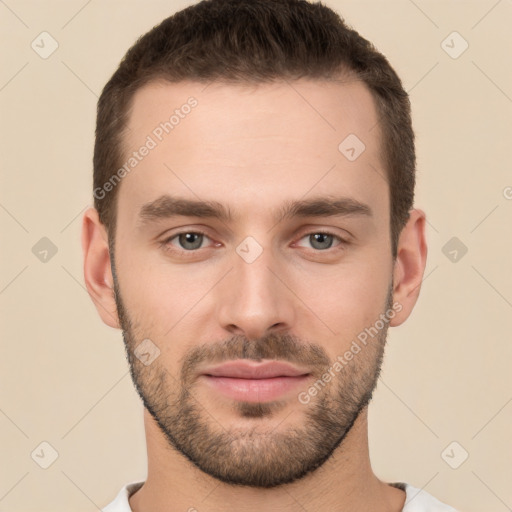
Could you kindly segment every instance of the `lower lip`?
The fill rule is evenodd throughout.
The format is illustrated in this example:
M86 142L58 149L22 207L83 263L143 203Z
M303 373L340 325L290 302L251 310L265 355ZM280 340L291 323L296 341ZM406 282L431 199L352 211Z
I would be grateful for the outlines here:
M275 400L284 395L294 390L301 385L304 385L308 379L308 375L293 377L285 376L261 379L247 379L223 377L218 377L203 375L210 386L217 391L234 400L250 402L265 402Z

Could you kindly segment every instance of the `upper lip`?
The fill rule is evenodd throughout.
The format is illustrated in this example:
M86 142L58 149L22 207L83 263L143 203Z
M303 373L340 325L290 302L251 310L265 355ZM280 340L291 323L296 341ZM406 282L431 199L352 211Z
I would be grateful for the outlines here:
M227 362L214 367L210 367L200 373L203 375L218 377L224 377L248 379L261 379L285 376L289 377L306 376L309 372L282 361L270 361L259 363L253 361L243 360L237 360Z

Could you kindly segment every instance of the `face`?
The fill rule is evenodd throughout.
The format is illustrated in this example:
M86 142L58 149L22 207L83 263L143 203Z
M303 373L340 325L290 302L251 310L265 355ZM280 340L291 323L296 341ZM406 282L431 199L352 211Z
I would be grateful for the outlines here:
M138 160L123 178L119 190L113 271L115 298L133 380L146 408L171 446L206 473L225 482L258 487L270 487L297 480L324 463L344 439L370 399L379 374L388 324L394 310L391 249L389 234L389 193L382 162L376 110L370 92L359 82L332 83L303 81L250 87L215 83L151 84L136 92L125 141L126 156Z

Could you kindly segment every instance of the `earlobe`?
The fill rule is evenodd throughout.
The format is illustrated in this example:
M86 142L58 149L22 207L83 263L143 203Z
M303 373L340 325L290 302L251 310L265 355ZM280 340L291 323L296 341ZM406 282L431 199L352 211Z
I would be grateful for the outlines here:
M414 209L410 211L409 220L403 229L399 240L394 270L393 302L398 302L401 306L401 310L390 322L390 326L397 326L401 324L408 318L412 311L419 295L422 281L426 264L427 252L427 247L425 235L425 223L426 215L422 210Z
M86 288L98 311L104 323L114 328L120 327L114 295L113 286L113 280L110 259L110 255L108 243L108 236L104 225L100 222L97 210L94 208L90 208L84 213L82 227L82 243L84 271L84 277Z

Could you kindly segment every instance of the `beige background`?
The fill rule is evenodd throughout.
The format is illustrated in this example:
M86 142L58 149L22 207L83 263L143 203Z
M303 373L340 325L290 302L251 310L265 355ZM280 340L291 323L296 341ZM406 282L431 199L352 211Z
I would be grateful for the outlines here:
M97 96L129 46L140 35L189 1L49 1L0 0L1 56L0 74L1 162L0 222L2 233L0 292L2 355L0 359L0 430L1 434L0 511L90 511L105 506L125 483L145 478L146 458L141 405L130 380L120 332L102 324L83 285L80 239L81 215L92 199L92 150ZM415 310L406 325L390 330L385 366L370 411L370 448L376 474L387 481L406 481L465 511L501 512L512 509L511 464L512 385L511 362L512 271L512 176L510 163L512 76L510 62L512 7L511 0L451 1L331 1L327 1L389 58L411 93L418 154L417 206L427 211L429 252L425 281ZM30 47L43 30L49 32L60 47L45 60ZM454 263L441 249L456 236L469 250ZM43 236L49 238L59 251L44 263L33 248ZM35 463L49 457L50 449L38 446L46 440L59 454L48 470ZM445 53L461 51L463 41L452 36L442 43L455 30L470 46L456 59ZM449 467L461 461L465 449L470 457L456 469Z

